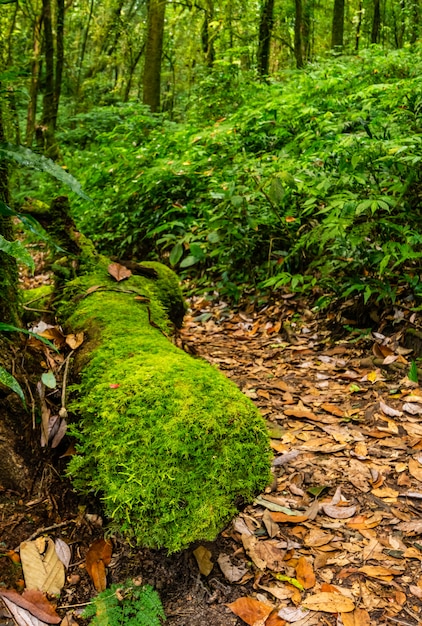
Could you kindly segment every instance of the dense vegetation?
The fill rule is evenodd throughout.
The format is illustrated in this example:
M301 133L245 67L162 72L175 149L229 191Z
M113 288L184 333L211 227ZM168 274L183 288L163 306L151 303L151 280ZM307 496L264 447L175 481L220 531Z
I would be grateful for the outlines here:
M357 291L366 301L372 296L392 301L404 285L416 295L420 293L419 265L422 252L420 228L422 89L420 47L384 53L371 48L358 56L330 58L301 70L287 70L271 84L246 79L234 65L214 70L197 88L196 100L185 120L176 122L163 115L153 115L137 102L97 107L68 119L58 134L63 160L93 201L76 198L72 206L81 229L94 240L101 250L124 257L160 258L205 289L216 289L226 297L237 298L246 290L286 287L315 294L322 306L331 294L344 297ZM20 196L30 194L42 199L58 192L40 178L35 187L27 179Z

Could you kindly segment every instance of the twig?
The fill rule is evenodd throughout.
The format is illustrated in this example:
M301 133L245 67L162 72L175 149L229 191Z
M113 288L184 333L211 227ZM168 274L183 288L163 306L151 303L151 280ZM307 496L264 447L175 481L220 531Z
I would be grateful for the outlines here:
M25 541L31 541L37 537L49 531L64 527L71 524L75 523L75 519L72 519L67 521L51 525L51 526L46 527L39 529L27 538L26 537ZM15 553L19 551L19 546L14 549Z
M385 617L386 619L398 624L400 624L404 626L415 626L415 624L406 620L396 618L392 617L386 615Z
M61 411L63 408L66 412L67 415L66 406L66 392L67 380L70 362L70 360L74 352L74 350L72 350L66 358L65 365L65 369L62 382L61 404Z

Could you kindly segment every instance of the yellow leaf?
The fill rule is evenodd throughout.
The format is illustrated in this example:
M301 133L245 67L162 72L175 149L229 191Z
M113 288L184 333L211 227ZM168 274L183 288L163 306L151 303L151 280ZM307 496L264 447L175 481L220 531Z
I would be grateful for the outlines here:
M203 546L200 546L194 550L193 553L197 562L200 573L204 575L204 576L208 576L211 572L214 564L211 560L211 552Z

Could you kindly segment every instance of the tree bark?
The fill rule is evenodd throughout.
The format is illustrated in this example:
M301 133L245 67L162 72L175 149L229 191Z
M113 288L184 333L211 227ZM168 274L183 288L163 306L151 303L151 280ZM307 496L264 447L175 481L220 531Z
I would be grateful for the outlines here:
M213 65L215 59L214 36L210 33L209 26L214 17L214 8L212 0L206 0L207 8L205 9L204 20L201 29L202 48L205 55L205 60L208 67L211 68Z
M143 77L143 104L148 105L152 112L157 112L160 108L161 69L164 29L165 7L166 3L165 0L149 0L148 9L148 16L146 46L145 51L145 63Z
M43 16L43 12L39 17L35 19L33 29L33 52L31 64L31 78L29 92L29 100L27 112L26 129L25 143L28 147L32 146L34 135L37 110L37 100L39 89L39 79L41 64L41 32Z
M344 20L345 4L345 0L334 0L333 14L332 25L331 48L339 48L343 47L344 41Z
M380 4L380 0L374 0L374 7L372 23L371 36L371 44L375 44L379 42L379 36L381 23Z
M274 21L274 0L263 0L261 10L259 29L259 34L257 58L257 65L258 75L262 78L269 75L269 68L270 54L271 38Z
M302 33L303 11L302 0L295 0L295 14L294 37L294 52L296 63L297 68L302 68L304 64L303 60L302 39Z

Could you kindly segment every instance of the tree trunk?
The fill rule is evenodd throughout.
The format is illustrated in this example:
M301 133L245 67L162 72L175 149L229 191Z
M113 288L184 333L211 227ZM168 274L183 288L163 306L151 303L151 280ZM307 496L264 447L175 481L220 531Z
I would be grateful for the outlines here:
M37 141L40 148L43 148L47 156L56 156L54 133L55 105L54 98L55 93L54 78L54 45L52 23L52 13L51 0L43 0L43 10L44 42L45 76L45 89L43 99L43 111L40 125L37 130Z
M359 5L359 7L357 13L356 31L355 38L355 52L357 53L359 50L360 40L362 27L363 9L362 4L362 0L360 0Z
M27 112L26 130L25 143L28 147L32 146L34 135L37 110L37 100L39 89L39 80L41 65L41 33L43 14L42 12L39 17L35 19L33 37L33 53L31 65L31 78L29 92L29 100Z
M274 23L274 0L263 0L261 8L261 12L259 28L259 36L257 58L257 65L258 75L262 78L269 75L269 66L270 54L271 36Z
M54 130L56 130L59 105L62 85L62 81L64 57L64 29L65 7L64 0L57 0L56 40L56 56L55 71L54 94Z
M295 14L294 37L294 53L296 61L296 65L299 69L303 67L304 63L303 62L302 39L302 27L303 17L302 0L295 0Z
M345 4L345 0L334 0L333 14L332 25L331 48L339 48L343 47L344 39L344 20Z
M411 30L410 43L415 44L419 36L419 4L418 0L412 0L412 5L411 9L412 13L412 21Z
M123 102L127 102L129 99L134 73L137 66L141 57L144 52L145 48L145 43L143 43L141 47L132 62L129 69L129 74L127 78L124 92L123 97Z
M165 8L166 0L149 0L148 9L148 14L147 33L145 55L145 62L143 78L143 104L150 106L151 112L159 112L160 106L161 69L164 29Z
M207 0L207 7L204 14L204 20L201 29L201 33L202 49L204 53L205 57L205 62L210 69L214 64L215 56L214 41L215 35L212 34L209 29L209 24L213 21L214 15L214 8L212 0Z
M379 37L381 21L380 6L380 0L374 0L374 7L372 23L371 36L371 44L375 44L379 42Z

